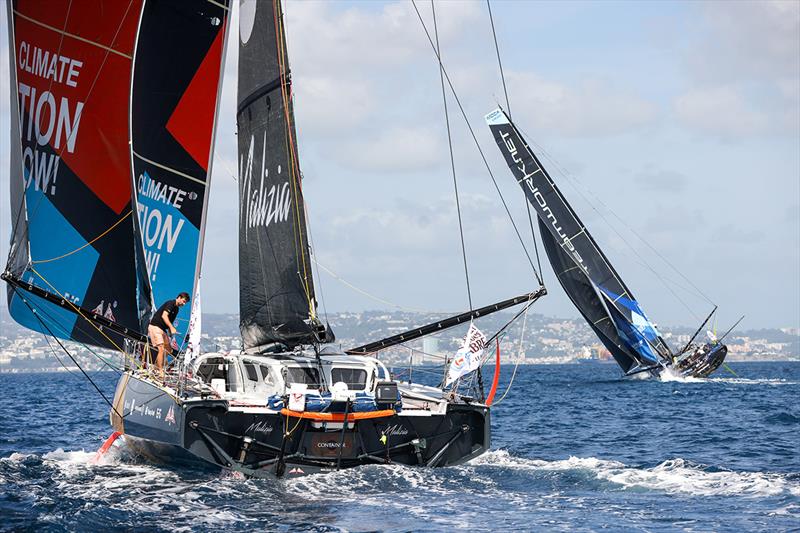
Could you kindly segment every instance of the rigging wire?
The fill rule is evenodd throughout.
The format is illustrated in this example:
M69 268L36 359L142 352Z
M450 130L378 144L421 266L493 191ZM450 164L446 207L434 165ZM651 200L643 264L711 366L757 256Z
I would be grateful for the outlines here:
M124 350L117 345L103 330L86 317L80 309L75 304L56 289L44 276L31 266L30 269L35 274L43 281L59 296L73 308L74 312L85 320L96 329L99 333L104 336L115 349L124 354Z
M66 337L70 337L73 331L77 330L88 337L92 337L94 340L99 341L97 336L96 338L91 331L84 329L82 322L77 322L75 326L70 330L65 327L57 318L47 311L44 307L33 304L36 308L39 315L43 316ZM80 342L78 343L87 350L106 366L113 371L120 373L120 369L98 353L85 343ZM43 335L46 340L47 335Z
M491 7L490 0L486 0L486 1L492 32L495 48L498 64L502 82L506 105L509 117L512 115L511 110L507 88L499 48Z
M535 255L537 263L538 270L537 275L537 279L540 285L544 285L543 277L543 269L542 271L540 256L538 248L538 242L536 237L536 233L534 229L533 220L531 212L530 202L527 199L523 192L529 224L534 245Z
M316 312L311 292L312 288L309 284L309 270L306 264L306 255L303 244L303 219L306 214L299 209L301 194L301 176L292 127L292 116L290 109L293 95L290 83L289 69L287 64L288 58L286 52L284 16L279 2L275 2L273 10L276 33L276 43L279 74L281 81L280 85L285 122L286 148L289 161L290 178L292 189L292 199L295 209L295 222L294 226L295 234L295 250L298 261L298 270L309 309L310 318L315 319ZM302 274L299 272L302 267Z
M530 139L530 143L536 148L538 153L542 154L565 179L570 185L624 243L639 259L646 269L650 271L664 286L689 312L696 320L703 320L694 311L673 289L665 280L648 262L596 206L581 189L581 187L594 198L594 200L621 222L623 226L634 234L669 265L696 290L699 295L712 305L716 304L709 298L675 267L670 263L625 222L593 192L562 166L540 145L534 141ZM520 129L527 139L531 138L527 133Z
M463 118L489 175L500 198L507 215L515 231L517 237L525 253L531 268L538 277L538 273L518 228L512 216L509 208L485 156L472 126L446 69L441 61L435 45L426 25L416 4L416 0L410 0L435 55L441 66L441 70L453 95Z
M312 257L312 261L321 269L332 277L346 286L367 297L375 301L395 308L402 311L413 312L430 312L427 310L406 307L389 301L374 295L356 286L344 279L324 265L320 263L316 257Z
M519 366L524 354L523 351L523 346L527 321L529 305L524 310L524 316L520 334L519 346L514 369L511 378L504 394L492 404L496 406L501 403L505 399L512 387Z
M312 264L312 277L316 265L316 274L318 287L324 315L327 324L329 320L322 282L319 270L320 266L315 257L315 252L316 248L315 246L312 232L308 223L308 213L306 213L307 227L307 231L311 246L310 260ZM307 202L304 202L304 206L307 206Z
M505 76L500 54L499 47L491 6L490 0L486 0L489 17L496 54L502 84L504 92L506 107L510 119L512 115ZM523 191L523 196L526 207L529 224L533 241L538 270L537 275L537 281L543 286L543 280L540 274L543 275L537 241L532 219L530 203Z
M38 314L23 296L19 293L17 288L13 286L13 290L17 296L22 300L39 322L48 332L58 344L64 352L73 362L83 375L91 384L103 399L118 416L122 417L113 404L106 396L95 382L86 372L60 340L52 331L44 321L40 318Z
M66 365L58 355L57 352L51 343L48 336L42 333L42 337L43 337L47 343L49 349L54 358L58 361L62 368L69 374L77 378L81 377L68 367Z
M10 264L12 258L11 256L12 252L18 252L13 245L15 241L17 230L19 226L20 217L22 213L23 209L26 205L25 196L25 188L23 188L20 204L12 226L11 246L10 246L6 265ZM56 54L58 57L62 57L61 53L72 4L71 0L68 5L64 20L64 24L60 33L59 42ZM9 33L13 32L12 28L14 23L13 16L8 18L7 23L9 27ZM55 80L51 79L48 85L48 92L52 92L52 87ZM14 68L16 68L16 56L15 52L9 51L9 53L15 60ZM9 92L12 93L15 88L18 92L18 87L9 87ZM44 195L44 190L37 203L37 211L38 209L38 202L40 202ZM13 98L18 98L18 95L9 95ZM22 110L18 110L20 114L20 119L22 116ZM28 216L26 220L30 220L33 216ZM75 114L80 118L80 112ZM22 170L22 175L24 175L24 167ZM12 120L18 118L13 116ZM110 52L106 51L106 56ZM100 69L98 71L97 77L99 75ZM22 137L22 132L20 129L20 134ZM65 142L65 146L62 150L67 147ZM21 160L20 162L21 166L23 163ZM125 14L127 17L127 9ZM26 231L28 225L26 223ZM59 151L59 156L62 154ZM130 3L128 7L130 9ZM16 78L16 72L15 74L15 80ZM88 94L87 99L88 101Z
M439 71L445 120L447 133L450 160L456 204L462 255L469 306L471 311L473 308L467 258L460 205L458 186L455 167L453 147L444 79L443 66L441 59L441 53L434 0L431 0L431 7Z

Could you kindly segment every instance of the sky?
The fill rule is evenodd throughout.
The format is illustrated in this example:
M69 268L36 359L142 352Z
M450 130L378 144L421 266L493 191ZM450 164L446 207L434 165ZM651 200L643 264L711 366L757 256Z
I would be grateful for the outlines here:
M742 328L800 327L800 2L507 2L494 0L492 8L513 117L549 171L652 320L663 325L697 326L715 302L720 330L746 314ZM435 57L411 2L321 2L306 0L286 3L289 58L293 74L300 158L314 255L321 267L315 274L320 312L402 309L460 312L469 308L439 75ZM477 307L536 289L537 283L463 117L449 93L448 104L472 300ZM524 230L527 223L524 200L482 118L505 99L485 2L449 1L435 4L443 61L490 168L517 223ZM235 113L237 40L230 39L216 143L201 290L205 312L238 312L236 141ZM4 8L0 38L0 158L9 159L8 49ZM548 296L533 305L536 312L559 317L579 317L542 257ZM8 166L0 163L0 235L9 236ZM416 2L428 27L432 32L431 3ZM532 253L530 230L522 232ZM7 254L7 237L3 237L1 255Z

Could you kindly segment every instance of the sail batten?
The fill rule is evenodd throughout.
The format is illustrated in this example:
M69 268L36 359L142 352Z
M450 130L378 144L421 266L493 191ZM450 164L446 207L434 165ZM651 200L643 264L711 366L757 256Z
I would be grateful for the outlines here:
M663 358L667 358L672 354L653 324L646 316L633 295L556 185L544 167L503 110L499 109L486 116L486 120L508 165L537 215L539 228L546 252L559 281L574 304L615 359L626 372L638 366L649 366Z

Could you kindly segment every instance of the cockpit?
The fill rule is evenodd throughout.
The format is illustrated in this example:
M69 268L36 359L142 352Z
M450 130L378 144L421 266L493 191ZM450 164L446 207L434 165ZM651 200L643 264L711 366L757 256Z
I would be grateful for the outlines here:
M205 354L194 361L192 366L194 375L208 385L224 398L237 399L259 404L264 403L268 397L275 395L281 396L298 387L311 391L337 390L341 393L373 393L378 381L391 379L388 369L379 361L370 357L325 353L321 354L320 359L305 357L280 357L232 353L223 354Z

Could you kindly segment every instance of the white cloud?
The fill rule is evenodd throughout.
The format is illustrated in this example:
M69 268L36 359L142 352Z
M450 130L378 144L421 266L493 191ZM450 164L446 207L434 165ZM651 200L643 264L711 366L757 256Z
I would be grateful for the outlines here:
M678 119L686 126L709 133L717 133L724 137L732 137L763 132L770 124L770 120L762 110L753 107L741 93L732 87L728 86L693 89L675 99L674 108Z
M774 80L797 79L800 74L798 55L800 48L800 3L792 0L771 0L743 1L733 2L704 2L696 5L699 17L698 40L687 52L686 60L694 77L698 80L711 84L752 80L762 80L766 78Z
M532 128L539 128L571 136L597 136L618 134L641 128L654 122L658 116L658 110L656 105L628 91L613 86L608 82L597 80L587 80L572 86L543 79L538 75L528 72L516 72L508 74L509 84L516 97L514 113L524 115L524 124L530 124Z
M336 159L339 163L360 171L385 173L408 172L430 169L441 165L447 156L444 145L441 141L441 133L432 131L431 127L397 127L384 130L378 130L373 136L367 135L351 139L343 143L334 151L329 151L329 156Z
M657 169L649 167L638 172L635 178L635 180L642 190L661 193L665 192L680 193L684 192L687 186L689 180L684 174L666 169Z
M692 84L684 93L674 99L673 106L678 119L683 125L706 134L716 134L727 139L768 134L800 135L800 3L793 1L770 1L704 2L698 7L694 38L689 40L684 59Z

